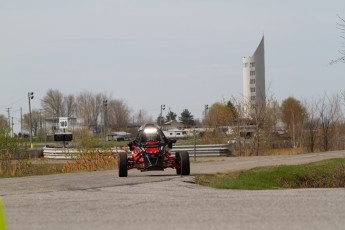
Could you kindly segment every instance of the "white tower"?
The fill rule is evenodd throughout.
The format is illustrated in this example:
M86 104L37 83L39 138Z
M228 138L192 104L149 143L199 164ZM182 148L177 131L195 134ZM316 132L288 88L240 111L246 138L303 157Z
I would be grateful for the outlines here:
M243 61L243 86L244 108L244 116L249 117L254 111L251 109L255 108L259 108L265 104L266 95L265 94L265 69L264 40L263 36L261 41L253 55L254 56L248 57L244 57L242 61Z

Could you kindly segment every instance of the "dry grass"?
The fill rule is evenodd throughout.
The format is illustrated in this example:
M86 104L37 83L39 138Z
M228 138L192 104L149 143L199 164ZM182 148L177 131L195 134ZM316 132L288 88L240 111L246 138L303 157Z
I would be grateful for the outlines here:
M308 152L304 149L306 148L286 148L284 149L269 149L264 151L262 155L293 155L305 153Z
M114 154L110 151L105 153L98 151L95 152L90 152L79 155L77 159L71 161L67 161L65 164L57 163L53 163L45 159L31 159L29 158L17 160L12 160L12 154L6 153L0 155L0 177L30 176L33 175L43 175L61 173L66 173L84 171L91 171L111 169L115 169L117 166L117 161L116 154Z
M12 163L12 154L8 151L5 152L1 154L0 155L0 175L6 174L8 175L12 175L12 176L16 174L17 170L19 165L15 164L14 166Z
M102 153L98 151L94 152L86 153L80 155L78 158L71 163L69 162L66 163L63 168L63 172L67 173L71 172L82 171L94 171L102 169L115 169L117 166L117 159L115 155L111 152L103 153Z
M264 156L279 155L293 155L305 153L308 152L304 149L306 148L285 148L283 149L267 149L260 151L260 156ZM244 151L242 150L241 156L253 156L253 154L252 150L248 149L247 149ZM234 156L239 156L239 151L235 149L234 154Z
M201 144L220 144L228 142L226 137L223 133L219 132L205 132L201 138Z
M57 173L62 173L62 164L51 164L45 159L32 159L28 158L17 160L12 160L12 154L5 153L0 156L0 177L7 177L22 176L39 175L43 175Z
M277 180L283 188L345 188L345 170L344 159L330 159L332 160L327 160L310 164L309 163L303 171L296 171L291 174L290 178L286 178L282 177Z

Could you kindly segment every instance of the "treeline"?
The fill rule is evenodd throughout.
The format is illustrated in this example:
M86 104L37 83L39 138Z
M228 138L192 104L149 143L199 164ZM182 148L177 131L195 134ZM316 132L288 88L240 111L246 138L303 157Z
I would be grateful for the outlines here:
M251 113L245 117L241 113L243 106L244 106L240 100L234 99L224 102L218 102L212 105L204 117L203 124L212 127L222 127L227 126L232 128L232 133L226 137L234 142L239 155L249 154L250 155L259 155L268 150L278 148L299 148L309 152L345 149L345 128L344 117L342 111L342 106L344 102L344 94L338 94L330 96L325 94L317 99L313 99L309 101L301 101L291 97L284 100L280 103L273 98L267 98L265 105L249 105L251 108Z
M71 94L65 95L57 89L49 89L41 101L41 105L42 109L37 110L32 110L32 122L33 134L37 135L39 131L43 129L45 119L61 117L67 117L78 118L79 121L82 121L81 125L85 128L91 130L99 130L103 124L103 120L106 119L108 128L114 130L126 128L130 119L130 110L125 101L118 99L114 99L111 95L104 93L93 93L89 91L85 91L75 95ZM23 114L23 130L29 130L29 114Z
M52 118L65 117L77 118L79 123L82 127L91 131L98 131L98 132L104 128L106 121L106 127L108 131L113 131L126 130L130 124L142 124L148 122L155 122L159 125L172 120L177 120L184 124L191 126L195 124L194 118L188 109L184 109L179 117L177 114L169 110L169 111L165 117L160 115L155 119L148 115L146 111L142 109L135 112L131 111L126 102L120 99L114 99L111 94L105 93L95 93L88 91L81 92L75 95L71 94L66 95L56 89L49 89L41 100L41 109L33 109L31 113L32 127L32 134L35 136L43 136L45 132L45 121ZM23 114L22 125L23 133L29 133L30 128L29 115L30 114ZM0 115L0 126L10 130L10 123L4 115Z
M129 123L157 122L159 124L173 120L179 121L187 126L198 126L217 131L210 133L208 143L233 141L239 155L261 155L268 150L280 148L302 149L309 152L345 149L345 126L342 106L345 100L345 93L330 95L325 94L317 98L303 101L290 97L280 102L272 97L268 97L264 105L251 106L251 113L247 117L242 113L244 105L242 99L232 98L228 101L216 102L205 109L202 121L195 121L193 116L186 108L179 116L172 111L166 111L164 116L159 114L156 119L152 119L144 109L133 113L129 108L125 101L113 98L108 94L85 91L75 95L65 95L58 90L49 89L41 101L41 109L32 111L32 119L33 135L38 135L40 131L44 132L45 118L68 117L75 117L82 121L82 126L89 130L100 130L103 126L106 118L108 130L125 130ZM0 127L5 127L8 131L10 123L4 115L0 115ZM23 130L29 130L29 114L23 114ZM231 133L227 128L231 127Z

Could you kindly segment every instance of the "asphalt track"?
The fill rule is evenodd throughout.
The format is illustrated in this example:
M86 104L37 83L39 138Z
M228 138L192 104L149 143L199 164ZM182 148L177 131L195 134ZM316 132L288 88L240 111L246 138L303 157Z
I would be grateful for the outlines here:
M340 157L345 157L344 151L322 153L284 156L230 158L214 158L198 159L195 164L192 157L191 176L176 176L174 170L167 170L163 172L149 172L129 171L129 178L118 178L115 171L107 171L39 176L20 178L0 179L0 196L3 198L7 225L8 229L18 230L25 229L112 229L162 229L166 230L175 229L302 229L345 229L345 189L310 189L249 191L241 190L221 190L198 186L193 183L194 175L246 169L261 166L288 164L299 164L331 158Z

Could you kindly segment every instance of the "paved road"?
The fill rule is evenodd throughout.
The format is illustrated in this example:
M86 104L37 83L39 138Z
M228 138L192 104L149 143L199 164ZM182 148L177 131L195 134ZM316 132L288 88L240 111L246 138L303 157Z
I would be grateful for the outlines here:
M175 229L293 229L345 229L345 189L308 189L269 191L220 190L204 187L193 184L193 176L185 177L176 176L173 169L162 172L141 173L137 171L129 171L129 178L118 178L115 171L106 171L86 173L79 173L6 179L0 179L0 195L4 200L8 229L120 229L124 230L131 229L162 229L166 230ZM192 163L191 169L193 175L245 169L261 166L287 164L298 164L330 158L339 157L345 157L345 152L329 152L329 153L286 156L252 157L238 158L208 158Z

